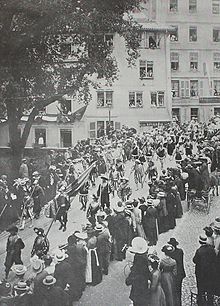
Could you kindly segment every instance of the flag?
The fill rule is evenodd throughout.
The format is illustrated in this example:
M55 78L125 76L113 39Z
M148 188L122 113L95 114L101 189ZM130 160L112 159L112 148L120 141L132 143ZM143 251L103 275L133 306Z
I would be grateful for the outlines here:
M71 197L75 196L81 187L87 180L88 179L91 172L96 165L96 161L95 161L73 182L68 186L66 190L67 194Z
M84 106L78 109L70 115L68 116L71 122L72 123L76 121L80 121L82 118L87 108L87 105L84 105Z

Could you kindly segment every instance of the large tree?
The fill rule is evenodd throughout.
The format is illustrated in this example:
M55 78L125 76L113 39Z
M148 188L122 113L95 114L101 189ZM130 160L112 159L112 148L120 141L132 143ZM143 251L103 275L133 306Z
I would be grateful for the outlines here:
M2 0L0 11L0 112L8 120L10 144L13 154L19 158L23 153L30 130L35 118L44 107L57 100L65 102L65 95L77 93L84 101L88 101L89 89L92 84L92 77L95 73L97 78L104 78L111 83L117 76L117 62L113 56L111 44L103 37L107 33L117 33L124 38L127 51L128 64L132 64L138 56L139 37L137 34L139 27L131 17L123 18L126 14L138 7L140 0ZM21 136L18 127L22 117L27 111L29 116ZM73 62L67 65L66 60L70 55L70 44L71 46L71 57Z

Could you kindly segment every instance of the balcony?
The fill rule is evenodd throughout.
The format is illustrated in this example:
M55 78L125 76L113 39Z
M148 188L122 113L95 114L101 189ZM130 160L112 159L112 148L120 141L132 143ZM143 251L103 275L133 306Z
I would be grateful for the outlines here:
M211 97L200 97L199 99L199 103L205 103L210 104L214 103L212 104L220 103L220 96L215 96Z

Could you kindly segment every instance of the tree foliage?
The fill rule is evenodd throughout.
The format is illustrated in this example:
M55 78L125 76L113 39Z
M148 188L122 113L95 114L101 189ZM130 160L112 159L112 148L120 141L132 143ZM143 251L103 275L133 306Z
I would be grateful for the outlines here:
M136 31L140 28L131 17L123 18L125 14L138 7L141 0L37 0L2 0L0 11L0 111L8 119L10 139L12 149L25 146L29 131L35 117L42 108L57 100L63 100L65 94L77 92L82 99L88 100L89 94L89 88L92 83L94 73L99 78L104 78L110 83L114 81L118 73L117 63L112 53L111 44L105 38L106 33L117 33L125 39L128 63L132 64L138 55L139 37ZM26 110L30 111L29 119L20 138L18 131L18 125L23 115ZM70 59L70 64L65 60Z

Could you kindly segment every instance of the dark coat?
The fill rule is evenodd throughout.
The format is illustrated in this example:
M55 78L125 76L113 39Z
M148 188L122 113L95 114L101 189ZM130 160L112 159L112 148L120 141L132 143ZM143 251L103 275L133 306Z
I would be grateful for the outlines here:
M100 197L101 205L107 204L108 206L110 202L110 198L109 196L112 190L111 189L110 185L107 182L106 186L102 186L102 184L100 184L97 192L97 196Z
M23 264L22 260L21 259L21 251L25 246L24 242L22 240L19 236L14 237L11 235L8 237L6 249L7 253L5 262L5 266L9 268L14 264L12 263L19 264Z
M176 275L177 280L182 281L186 276L185 270L184 268L184 264L183 260L184 254L183 250L179 248L175 248L175 249L170 255L170 257L174 259L176 261L177 267L177 277Z
M54 274L55 279L56 277L57 283L56 281L57 286L62 287L60 288L65 289L66 285L70 283L71 281L71 266L69 262L68 262L66 258L65 260L57 264L56 263Z
M208 290L213 289L214 285L214 281L215 269L216 255L213 246L209 245L202 245L196 252L193 261L195 264L195 272L197 283L197 285L203 287L203 288Z
M145 234L151 244L155 245L158 239L157 226L157 209L154 207L152 206L148 206L143 216L142 221L143 226Z
M131 289L129 298L135 303L142 306L147 306L149 301L149 297L150 291L148 287L148 282L150 279L150 274L148 266L148 262L144 255L140 255L136 254L134 260L133 265L131 269L131 271L125 282L127 286L132 286Z
M175 221L176 211L176 202L175 197L172 193L168 192L170 193L167 193L166 204L168 213L168 217L169 229L174 229L176 225L176 219Z
M69 297L67 293L61 288L60 287L55 285L46 291L45 294L43 301L43 305L46 306L69 306Z

